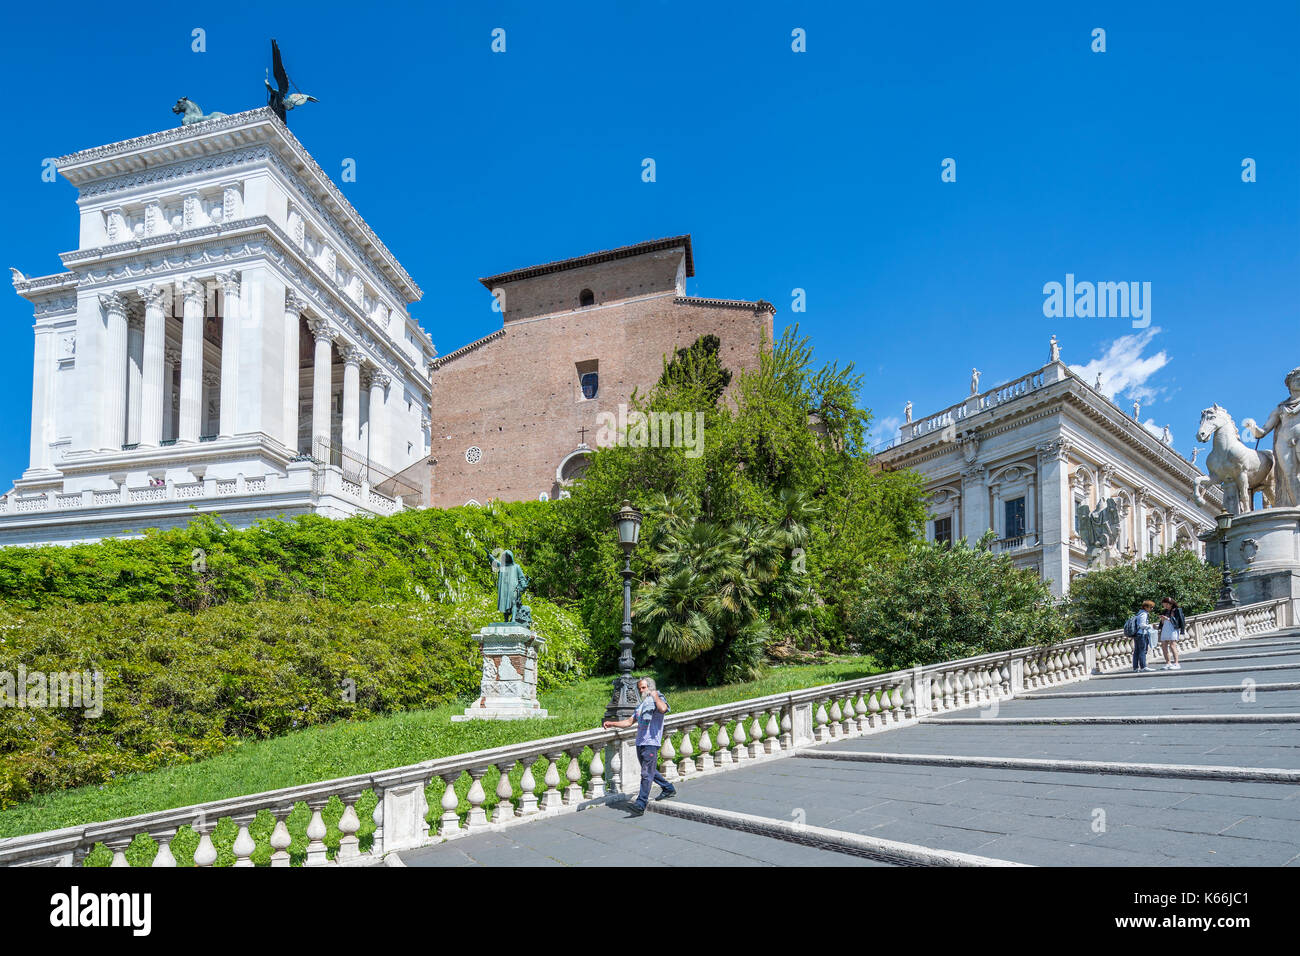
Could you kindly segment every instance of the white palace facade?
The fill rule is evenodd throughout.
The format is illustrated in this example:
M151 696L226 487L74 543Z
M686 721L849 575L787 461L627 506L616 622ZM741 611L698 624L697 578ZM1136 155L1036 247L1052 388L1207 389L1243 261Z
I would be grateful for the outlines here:
M359 513L387 514L420 502L429 448L429 364L435 356L432 342L407 311L421 290L324 172L270 109L256 109L76 153L56 160L58 171L79 190L79 247L61 256L65 271L32 279L14 269L14 289L35 308L35 342L29 467L0 500L0 544L67 543L184 524L197 513L215 513L240 528L262 518L312 513L338 517Z
M1221 508L1218 488L1197 495L1199 469L1056 359L1038 370L902 426L900 437L875 457L882 468L912 468L925 477L929 506L926 536L930 541L975 542L992 529L994 551L1009 553L1018 566L1034 569L1060 598L1075 576L1098 565L1081 534L1077 518L1081 509L1092 512L1114 501L1119 537L1108 561L1133 560L1173 548L1204 549L1197 534L1214 527L1214 516Z

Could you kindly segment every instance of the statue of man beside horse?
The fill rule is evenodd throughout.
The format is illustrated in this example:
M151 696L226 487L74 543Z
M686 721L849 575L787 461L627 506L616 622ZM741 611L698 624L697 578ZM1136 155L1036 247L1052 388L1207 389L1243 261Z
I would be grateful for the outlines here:
M1290 371L1284 380L1290 396L1276 407L1261 427L1248 417L1242 424L1247 434L1258 439L1274 433L1273 452L1248 447L1242 440L1231 415L1217 403L1202 412L1196 440L1213 443L1205 464L1210 479L1223 485L1225 510L1236 515L1253 511L1254 493L1260 492L1262 507L1300 507L1300 366Z

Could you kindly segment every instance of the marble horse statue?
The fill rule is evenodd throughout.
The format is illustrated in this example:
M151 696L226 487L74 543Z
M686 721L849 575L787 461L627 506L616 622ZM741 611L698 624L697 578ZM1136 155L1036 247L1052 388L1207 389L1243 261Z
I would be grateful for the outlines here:
M199 106L187 97L181 97L172 108L173 113L182 115L181 125L185 126L211 119L224 117L228 114L217 112L204 114Z
M1210 479L1223 485L1225 510L1234 515L1253 511L1253 493L1260 490L1263 508L1272 507L1274 496L1272 477L1275 456L1270 452L1251 449L1242 442L1233 419L1226 410L1217 404L1203 410L1196 438L1200 442L1213 441L1205 466Z

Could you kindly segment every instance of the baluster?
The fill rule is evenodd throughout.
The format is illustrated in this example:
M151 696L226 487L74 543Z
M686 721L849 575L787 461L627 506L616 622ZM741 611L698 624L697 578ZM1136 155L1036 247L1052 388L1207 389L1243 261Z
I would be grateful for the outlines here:
M359 834L361 822L355 808L356 803L361 797L361 790L339 795L346 807L339 821L340 841L336 861L340 863L357 859L361 856Z
M563 806L563 801L559 786L560 781L557 762L563 751L546 753L547 767L544 777L545 788L541 801L541 812L546 813L558 811Z
M904 682L902 691L903 711L903 715L904 719L915 719L916 715L916 696L913 685L913 681L910 679Z
M539 812L539 807L536 792L536 782L532 771L535 758L524 758L522 762L523 770L520 783L521 791L520 803L518 809L518 816L526 816Z
M838 700L832 700L827 727L828 733L832 739L838 738L840 734L842 715Z
M904 716L903 705L904 701L901 686L896 684L890 689L892 709L891 714L892 718L895 723L902 723Z
M445 785L444 791L440 804L443 811L439 823L439 834L445 839L458 834L461 830L458 813L459 798L455 791L455 785L461 775L462 771L456 770L439 775Z
M235 858L234 867L254 867L251 857L256 848L255 842L252 838L248 828L256 813L244 813L232 818L238 827L237 835L232 847Z
M1028 690L1036 689L1038 675L1037 664L1035 658L1031 656L1027 656L1023 662L1024 687Z
M194 862L196 867L211 867L217 859L217 852L210 838L211 827L208 826L204 818L199 818L190 826L200 837L199 843L194 853Z
M515 761L511 760L496 765L499 774L495 792L497 803L492 815L492 823L500 826L517 815L512 801L513 789L509 776L513 770Z
M944 706L946 710L954 709L958 703L958 684L952 672L945 672L943 680Z
M732 760L734 764L739 764L750 756L747 746L747 737L745 727L745 721L750 715L741 713L737 718L733 740L734 745L732 753Z
M324 841L327 831L321 812L328 801L328 797L317 796L306 801L308 808L313 812L306 832L309 842L307 848L307 855L305 865L310 867L325 865L328 861L328 850Z
M467 793L467 799L470 805L466 820L466 830L472 832L484 828L489 824L483 805L487 796L482 786L482 779L488 768L483 766L469 768L468 772L471 778L471 785Z
M372 857L379 858L383 857L384 828L383 824L384 820L383 810L384 804L384 793L382 789L375 788L377 802L372 814L372 820L376 826L372 836L372 844L370 852Z
M824 702L819 701L817 707L814 718L814 738L819 743L827 742L830 738L830 734L827 726L828 722L828 717Z
M753 715L751 725L749 729L749 756L753 758L761 757L764 753L763 742L763 727L761 722L762 712L758 712Z
M605 769L603 761L603 745L592 744L592 757L589 768L588 798L593 800L603 798L606 792L604 778Z
M937 675L932 675L930 681L931 703L931 711L936 713L944 710L942 679Z
M779 729L779 737L776 742L778 750L792 751L794 745L793 738L792 707L787 705L780 708Z
M129 867L131 863L126 859L125 852L134 840L134 835L126 835L104 840L105 845L111 850L113 855L110 867Z
M975 692L975 687L970 670L966 669L961 672L962 682L963 700L964 704L968 706L976 703Z
M765 751L768 755L779 753L783 746L779 738L780 731L775 713L769 711L764 730L764 745Z
M715 768L712 752L713 743L708 729L709 723L701 726L701 735L699 739L699 754L696 760L697 768L700 773L710 772Z
M569 758L565 776L568 783L563 798L564 805L576 806L582 802L583 790L581 784L581 768L579 757L584 747L566 752Z
M856 731L860 734L865 732L870 727L867 717L867 707L863 692L859 690L854 705L854 710Z
M728 734L726 720L719 721L719 728L716 740L715 766L719 769L724 769L730 766L732 762L732 755L729 749L731 741Z
M1011 697L1011 675L1010 660L1003 662L999 672L1001 681L1002 692L1005 697Z
M294 808L290 806L275 814L276 822L269 841L273 851L270 858L270 864L272 868L287 867L291 866L291 857L288 851L292 841L286 822L288 816Z
M875 728L883 726L881 716L881 705L878 698L880 689L876 688L868 692L867 710L869 715L868 721L870 727Z
M611 749L609 772L612 790L616 793L624 793L626 789L623 784L621 745L616 737Z
M154 838L158 844L158 850L151 864L152 867L165 867L174 868L178 865L170 846L177 832L174 827L154 834Z
M660 754L662 761L662 775L671 782L678 779L678 773L676 761L677 752L672 743L671 733L665 732Z
M843 736L847 737L852 735L856 729L856 718L852 695L851 694L846 696L842 710L842 717L841 732Z
M692 756L694 752L691 741L691 733L695 728L691 726L684 726L682 730L681 743L679 749L680 758L679 765L679 777L684 780L688 778L695 773L696 769Z

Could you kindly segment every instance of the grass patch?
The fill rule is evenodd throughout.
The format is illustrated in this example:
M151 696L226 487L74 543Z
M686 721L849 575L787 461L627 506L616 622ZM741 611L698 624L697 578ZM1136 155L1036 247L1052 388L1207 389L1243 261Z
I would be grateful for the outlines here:
M591 678L540 696L551 717L544 720L451 723L451 716L462 712L467 701L360 722L344 721L299 731L276 739L246 742L229 751L201 761L122 777L106 784L49 793L0 812L0 838L119 818L412 764L426 760L580 731L598 726L610 695L611 677ZM883 671L869 656L833 658L821 664L776 666L755 681L709 688L660 686L675 713L867 676ZM223 856L233 860L227 848L234 838L234 826L225 820L213 838ZM193 850L184 830L172 847L183 866ZM267 813L252 833L259 845L258 863L271 825ZM337 844L336 824L342 805L322 813L331 831L326 843ZM363 821L362 838L374 831L367 815L374 804L373 796L357 807ZM142 836L128 857L152 858L152 842ZM440 791L429 790L432 819L440 813ZM306 828L306 818L290 821L291 832ZM462 813L469 809L464 800L468 777L461 785ZM488 779L483 780L491 805L496 802ZM304 838L295 831L294 855Z

